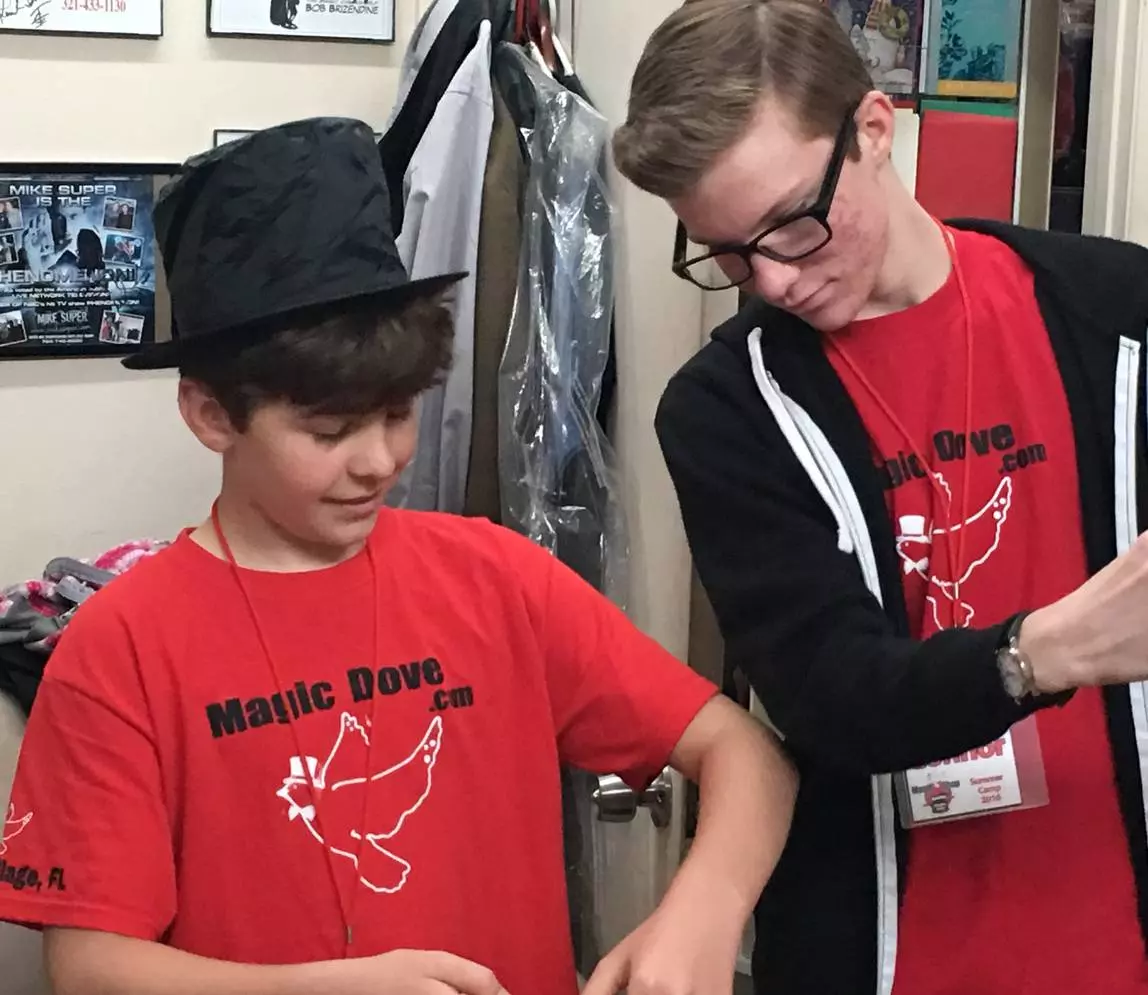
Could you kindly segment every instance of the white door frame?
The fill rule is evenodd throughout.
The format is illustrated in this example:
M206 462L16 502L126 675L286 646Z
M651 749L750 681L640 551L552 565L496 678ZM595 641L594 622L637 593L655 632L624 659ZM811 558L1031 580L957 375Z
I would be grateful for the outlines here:
M1143 225L1133 225L1132 218L1148 209L1148 192L1138 191L1134 182L1137 166L1143 159L1139 144L1148 139L1137 126L1145 103L1139 96L1144 78L1139 62L1148 55L1148 39L1142 35L1148 20L1142 13L1140 0L1096 0L1094 44L1083 209L1083 229L1085 233L1144 240L1148 235Z

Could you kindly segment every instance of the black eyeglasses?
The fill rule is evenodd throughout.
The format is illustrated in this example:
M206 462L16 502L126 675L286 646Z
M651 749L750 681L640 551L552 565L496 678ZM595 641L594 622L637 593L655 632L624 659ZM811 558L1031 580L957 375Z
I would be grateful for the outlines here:
M676 275L693 283L704 290L725 290L742 285L753 277L752 260L756 254L783 263L797 262L820 250L831 241L833 234L828 217L838 184L845 157L855 134L855 108L850 110L840 127L816 201L813 205L780 220L748 243L713 246L704 254L686 258L688 238L684 225L679 221L677 228L672 269Z

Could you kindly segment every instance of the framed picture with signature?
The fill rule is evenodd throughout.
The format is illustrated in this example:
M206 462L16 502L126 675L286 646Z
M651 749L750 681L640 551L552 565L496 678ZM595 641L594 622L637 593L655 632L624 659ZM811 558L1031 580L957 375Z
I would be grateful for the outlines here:
M227 36L289 40L360 42L386 44L395 42L395 0L208 0L208 35Z
M163 0L0 0L0 33L11 33L142 38L159 38L163 32Z

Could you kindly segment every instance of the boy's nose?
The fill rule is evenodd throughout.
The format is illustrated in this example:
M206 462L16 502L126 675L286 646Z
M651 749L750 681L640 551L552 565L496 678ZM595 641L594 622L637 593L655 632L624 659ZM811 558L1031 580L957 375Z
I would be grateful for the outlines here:
M754 286L760 294L767 302L783 308L785 299L800 274L799 268L791 263L778 262L761 255L755 255L752 261Z
M360 441L350 467L351 472L356 476L364 477L385 478L392 476L398 467L390 434L385 424L380 423L372 426L361 434Z

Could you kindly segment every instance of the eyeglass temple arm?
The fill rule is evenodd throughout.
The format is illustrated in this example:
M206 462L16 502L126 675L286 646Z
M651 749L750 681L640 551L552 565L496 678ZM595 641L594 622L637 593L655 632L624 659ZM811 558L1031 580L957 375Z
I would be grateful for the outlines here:
M676 273L681 268L681 264L685 262L686 257L687 233L684 224L679 220L676 227L675 240L672 261L672 265Z

